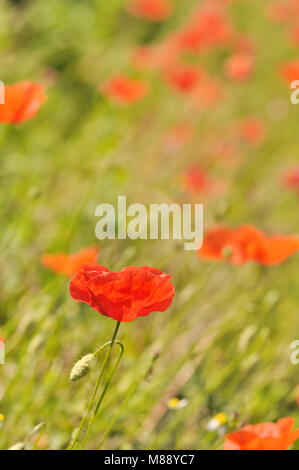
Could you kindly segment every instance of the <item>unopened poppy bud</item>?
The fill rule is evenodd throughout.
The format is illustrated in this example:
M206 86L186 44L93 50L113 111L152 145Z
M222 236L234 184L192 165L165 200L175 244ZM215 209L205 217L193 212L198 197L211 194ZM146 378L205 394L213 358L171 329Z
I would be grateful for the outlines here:
M84 377L89 373L90 369L92 366L95 359L93 354L88 354L79 360L74 366L70 374L70 381L74 382L79 380Z
M18 443L9 448L8 450L24 450L25 448L25 443L23 442L19 442L21 443Z

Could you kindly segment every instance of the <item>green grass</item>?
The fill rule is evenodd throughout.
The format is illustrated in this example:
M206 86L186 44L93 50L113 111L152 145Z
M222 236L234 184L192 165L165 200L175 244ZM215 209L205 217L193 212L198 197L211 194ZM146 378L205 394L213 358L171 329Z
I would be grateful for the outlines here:
M128 203L189 201L178 183L180 173L191 163L202 162L215 175L230 181L229 191L224 200L205 201L205 223L254 224L269 233L298 233L298 196L280 188L279 179L282 169L298 160L298 108L289 104L289 91L280 80L277 69L281 61L296 57L296 48L289 45L285 29L268 21L261 0L234 2L230 12L235 28L254 37L258 53L254 78L244 85L231 84L223 75L223 61L229 51L215 51L200 60L224 83L224 99L217 106L202 113L194 113L184 98L178 96L154 74L136 72L129 63L133 45L158 41L179 25L198 2L194 0L176 1L177 9L173 18L159 26L132 18L123 10L123 0L47 1L31 0L15 2L0 0L1 78L6 84L28 79L46 84L48 100L34 119L16 127L0 125L0 212L1 220L0 335L6 338L6 365L0 366L0 412L6 416L0 432L0 448L5 449L25 439L39 422L46 423L42 443L47 449L62 449L66 447L83 414L97 371L76 385L69 382L69 373L76 360L99 347L111 338L115 322L74 301L68 295L68 280L46 270L39 264L42 253L59 251L72 252L94 243L101 248L99 262L114 271L128 265L152 265L172 275L177 294L169 311L121 325L119 338L125 346L125 353L94 427L88 447L94 450L100 444L107 449L216 449L222 447L222 439L206 430L207 423L217 412L226 412L232 422L234 411L239 414L235 427L245 422L256 423L293 415L299 424L299 410L296 404L298 368L290 363L290 345L299 335L298 257L294 256L279 267L265 268L250 264L238 267L201 261L195 253L183 251L183 244L171 241L96 241L94 208L102 202L116 203L117 194L127 194ZM221 159L211 159L206 149L206 140L226 135L231 123L251 115L265 119L269 136L260 148L239 148L241 164L236 168L227 168ZM101 96L96 88L110 76L121 71L143 77L150 83L151 93L144 101L127 108L117 107ZM172 125L183 120L195 126L196 134L191 144L178 155L168 157L162 145L164 135ZM173 395L188 398L188 407L170 412L165 404ZM278 121L269 110L269 105L278 100L287 108ZM150 369L153 352L159 357Z

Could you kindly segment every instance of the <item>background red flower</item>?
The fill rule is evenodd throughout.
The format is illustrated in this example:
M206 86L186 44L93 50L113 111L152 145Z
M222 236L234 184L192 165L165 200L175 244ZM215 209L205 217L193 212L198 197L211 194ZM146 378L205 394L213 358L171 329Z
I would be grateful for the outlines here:
M235 229L231 229L227 227L220 227L213 229L206 233L203 245L199 252L200 257L204 259L219 260L227 260L236 265L241 265L249 261L254 261L261 264L270 266L280 263L299 250L299 238L295 236L277 236L267 237L260 231L254 227L249 225L245 225Z
M105 96L111 99L117 103L123 105L127 105L138 101L143 98L146 94L148 90L147 86L144 82L121 75L116 77L115 77L108 81L103 90L101 90Z
M76 253L71 255L63 253L51 254L47 254L43 255L41 259L41 263L46 267L50 269L55 272L63 274L67 276L73 276L79 271L83 264L90 263L95 263L99 254L99 249L92 247L87 248L83 249Z
M37 113L41 105L47 100L44 91L44 86L40 84L25 81L12 85L5 86L5 104L0 104L0 122L13 123L20 123L34 117Z
M265 423L254 425L249 425L238 431L228 434L224 448L226 450L287 450L299 437L299 429L292 430L295 424L295 419L288 417L279 420L277 423Z
M172 12L172 5L170 0L129 0L128 5L128 11L133 15L137 17L142 17L154 21L162 21L168 18Z

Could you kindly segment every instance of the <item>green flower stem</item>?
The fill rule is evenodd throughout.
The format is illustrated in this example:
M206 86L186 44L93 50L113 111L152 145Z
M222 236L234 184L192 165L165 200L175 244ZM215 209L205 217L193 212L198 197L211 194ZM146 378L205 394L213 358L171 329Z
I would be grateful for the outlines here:
M118 411L112 419L103 436L98 445L97 451L101 449L104 443L111 430L114 426L122 412L126 409L132 398L134 396L140 385L148 376L158 356L153 355L150 362L141 378L132 384L127 393L127 395L122 405Z
M87 419L90 412L94 403L98 390L102 377L107 362L108 362L113 346L115 342L123 348L121 343L115 341L120 326L120 322L117 322L111 341L105 344L95 352L95 356L99 354L102 350L109 346L108 350L101 368L99 374L92 396L89 403L85 417L82 420L79 428L73 441L73 442L69 448L71 450L73 450L79 438Z
M83 449L87 442L91 429L96 418L98 414L100 407L114 375L117 369L124 352L124 347L120 342L119 344L121 347L120 353L118 358L111 372L101 395L96 406L90 421L88 427L86 434L83 440L82 447L83 447Z

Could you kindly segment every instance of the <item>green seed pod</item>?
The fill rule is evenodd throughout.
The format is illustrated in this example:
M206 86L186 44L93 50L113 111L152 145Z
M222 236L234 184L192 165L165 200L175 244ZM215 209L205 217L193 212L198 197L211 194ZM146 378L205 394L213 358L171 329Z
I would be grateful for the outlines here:
M74 382L79 380L84 377L89 373L95 359L93 354L88 354L79 360L74 366L70 374L70 381Z

